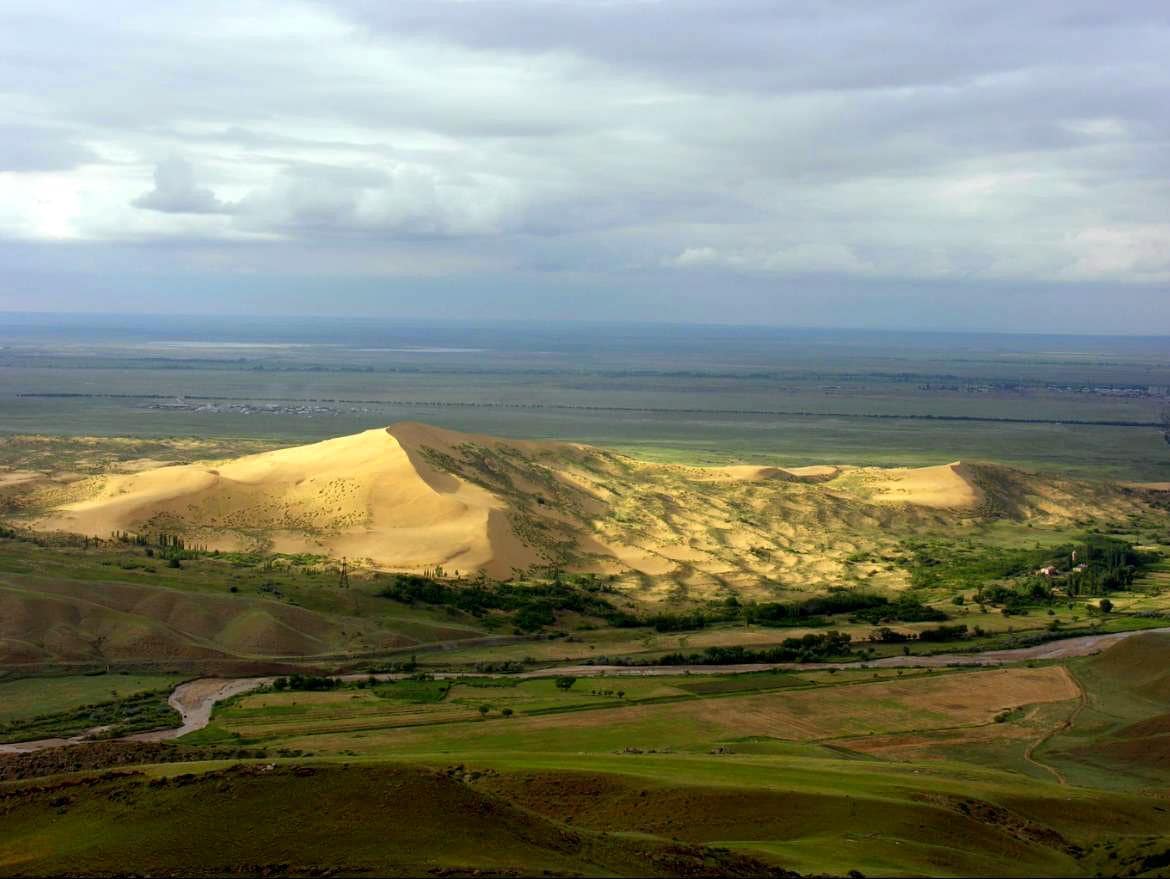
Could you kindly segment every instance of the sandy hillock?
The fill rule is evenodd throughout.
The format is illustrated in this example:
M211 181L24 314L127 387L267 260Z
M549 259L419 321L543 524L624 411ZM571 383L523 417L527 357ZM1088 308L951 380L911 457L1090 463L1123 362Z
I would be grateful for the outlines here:
M35 527L107 537L113 532L176 533L218 549L254 548L344 556L389 569L419 570L439 564L448 570L506 576L535 565L619 575L651 592L809 589L854 581L898 587L905 574L883 554L907 536L936 526L961 527L992 517L1061 523L1090 515L1123 515L1141 503L1126 489L1051 479L996 466L960 463L913 469L742 466L710 468L644 462L591 446L506 440L458 433L411 422L328 441L223 461L167 466L82 480L55 496Z

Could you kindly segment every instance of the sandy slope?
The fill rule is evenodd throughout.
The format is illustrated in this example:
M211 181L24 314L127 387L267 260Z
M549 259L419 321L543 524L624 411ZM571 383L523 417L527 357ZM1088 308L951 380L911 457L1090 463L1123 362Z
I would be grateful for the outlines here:
M434 469L388 430L375 429L352 436L220 462L163 467L100 480L90 498L64 506L40 522L40 527L104 537L115 531L170 531L189 534L212 547L232 549L248 543L248 534L263 533L276 551L311 552L368 559L380 566L411 569L440 563L449 568L506 573L535 561L535 556L503 526L504 503L485 489ZM415 440L423 431L406 427L401 434Z
M949 464L920 468L900 468L892 469L866 468L855 471L855 478L859 479L868 500L879 503L906 503L916 506L940 509L969 509L976 506L981 499L981 494L971 479L971 469L957 461Z
M395 570L419 570L439 564L449 571L484 571L498 577L535 564L651 578L640 585L650 599L679 588L704 593L736 590L815 589L860 578L872 586L899 586L896 566L881 563L881 552L896 550L900 537L930 526L971 520L990 510L1017 518L1061 519L1087 510L1116 512L1138 502L1110 489L1038 477L990 465L949 464L923 468L729 466L708 468L643 462L601 449L571 444L509 440L458 433L413 422L327 441L224 461L160 467L72 483L67 504L56 495L35 527L107 537L113 532L176 533L218 549L262 548L348 557ZM856 560L868 553L875 561L867 565Z

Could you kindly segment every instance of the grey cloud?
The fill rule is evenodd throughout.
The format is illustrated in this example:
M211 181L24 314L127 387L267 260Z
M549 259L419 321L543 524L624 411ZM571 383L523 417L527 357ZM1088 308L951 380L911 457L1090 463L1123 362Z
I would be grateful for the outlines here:
M640 272L636 294L707 285L713 315L723 307L723 290L833 274L865 289L957 279L1032 288L1086 281L1138 285L1167 284L1170 236L1170 122L1164 107L1170 84L1170 8L1163 0L1106 4L1096 0L888 0L725 0L411 0L272 3L256 0L244 16L232 5L39 2L31 14L0 11L0 110L28 123L30 134L0 129L0 174L13 193L0 199L0 239L69 238L151 249L183 236L201 241L200 270L238 265L238 241L266 242L249 276L257 280L290 265L324 267L346 277L476 271L469 284L506 288L524 273L587 280L600 290ZM56 173L50 186L20 174L34 169ZM184 158L145 168L141 157L167 155Z
M190 163L183 159L172 157L157 164L154 174L154 188L135 199L132 203L135 207L166 213L185 214L220 214L231 213L235 207L222 201L208 188L196 185L194 170Z
M1024 4L999 0L938 3L931 0L895 0L878 4L859 0L809 0L779 4L769 0L672 0L668 2L545 2L541 0L401 0L392 4L358 0L347 4L352 14L378 33L418 34L484 49L538 53L559 50L717 87L820 89L874 89L961 83L981 75L1091 59L1130 60L1133 45L1161 45L1156 32L1170 26L1170 10L1157 0L1112 4L1105 12L1099 0L1040 0Z
M272 184L256 189L237 204L235 220L243 229L346 237L383 238L449 238L503 232L517 212L506 190L465 175L448 174L423 165L397 165L386 169L298 163L285 168Z
M42 126L0 125L0 171L30 172L67 170L96 159L96 155L87 147L76 141L70 132Z

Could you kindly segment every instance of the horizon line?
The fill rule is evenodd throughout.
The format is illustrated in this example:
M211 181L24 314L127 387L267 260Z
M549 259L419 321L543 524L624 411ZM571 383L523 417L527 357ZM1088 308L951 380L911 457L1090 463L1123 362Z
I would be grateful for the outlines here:
M0 317L53 318L152 319L234 319L259 322L276 320L385 321L404 326L451 326L474 327L511 326L544 327L571 326L598 326L650 328L699 328L764 331L898 333L968 336L982 335L1014 337L1170 339L1170 333L1046 331L987 329L959 329L935 327L778 324L671 320L631 320L584 318L489 318L415 317L401 318L382 313L339 314L335 312L303 312L272 314L249 312L230 313L200 312L46 311L0 308Z

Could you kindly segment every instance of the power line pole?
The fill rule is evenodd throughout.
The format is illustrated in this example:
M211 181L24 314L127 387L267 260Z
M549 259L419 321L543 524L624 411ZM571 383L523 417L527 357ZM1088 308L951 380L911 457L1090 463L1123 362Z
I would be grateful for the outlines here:
M349 579L347 561L345 557L343 557L339 578L339 588L349 588Z

